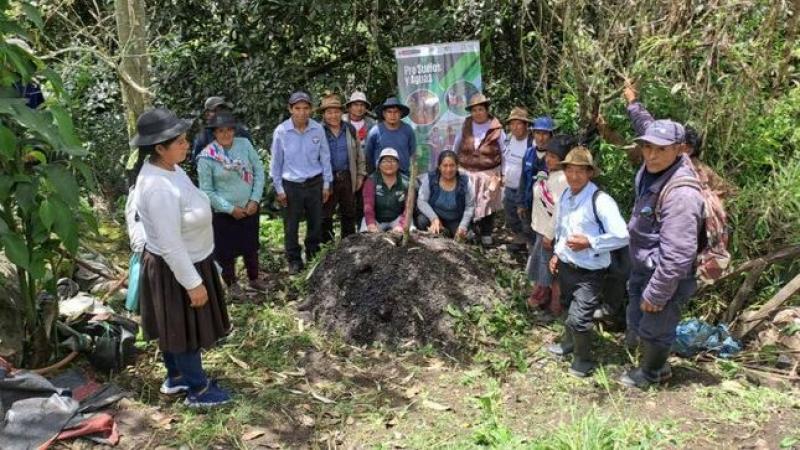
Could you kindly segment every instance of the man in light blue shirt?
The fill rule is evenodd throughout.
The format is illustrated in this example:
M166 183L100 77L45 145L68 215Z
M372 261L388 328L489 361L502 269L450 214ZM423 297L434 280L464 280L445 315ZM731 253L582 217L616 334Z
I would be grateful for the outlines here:
M553 353L560 355L575 354L569 373L579 377L585 377L591 374L595 367L591 350L592 317L599 304L604 275L612 260L611 251L627 246L629 241L627 226L614 200L608 195L602 192L596 195L598 188L590 179L599 172L594 164L590 151L584 147L574 147L562 163L569 187L558 201L555 235L554 255L550 262L550 272L557 274L561 292L561 302L567 313L564 335L559 343L547 348Z
M284 208L284 245L290 274L295 274L304 268L298 236L300 219L305 215L307 223L307 234L305 240L306 259L310 260L318 252L321 239L322 204L327 201L331 193L332 173L330 151L323 127L315 121L310 119L312 103L310 96L306 92L299 91L292 94L289 99L289 109L291 116L274 130L271 150L272 156L270 171L278 201Z

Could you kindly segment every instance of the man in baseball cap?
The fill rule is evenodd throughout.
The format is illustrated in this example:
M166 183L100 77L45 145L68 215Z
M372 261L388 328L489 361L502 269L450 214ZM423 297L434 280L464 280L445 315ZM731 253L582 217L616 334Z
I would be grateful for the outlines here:
M270 173L279 203L285 207L284 222L284 244L290 275L296 274L304 267L299 240L299 223L305 216L307 225L305 244L306 260L310 261L319 250L322 236L322 207L330 196L333 179L330 150L323 126L310 118L312 103L310 95L302 91L296 91L289 96L288 107L291 117L277 126L273 134L271 153Z
M673 375L667 362L672 344L677 336L675 331L683 309L697 288L694 272L703 220L704 200L699 182L689 157L684 152L685 128L672 120L656 120L649 123L642 134L634 140L641 147L644 164L636 176L634 208L628 227L630 235L631 272L628 283L629 301L627 316L626 344L633 346L638 343L641 349L640 365L622 375L620 382L626 386L643 388L666 381Z

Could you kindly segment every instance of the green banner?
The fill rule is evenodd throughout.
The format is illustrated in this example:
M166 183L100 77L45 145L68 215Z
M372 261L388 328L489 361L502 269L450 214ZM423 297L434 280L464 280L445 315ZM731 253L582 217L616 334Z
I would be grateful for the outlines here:
M433 170L440 152L452 149L455 138L468 114L466 106L471 96L482 91L482 86L479 42L475 41L424 45L394 49L397 62L398 94L402 102L410 108L410 113L406 120L415 131L417 142L417 160L420 170Z

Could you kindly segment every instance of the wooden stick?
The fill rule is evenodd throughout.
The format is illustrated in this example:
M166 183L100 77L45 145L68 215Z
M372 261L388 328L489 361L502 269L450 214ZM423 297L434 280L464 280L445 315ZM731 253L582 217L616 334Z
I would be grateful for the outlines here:
M786 301L796 292L800 289L800 274L798 274L788 283L752 316L748 317L743 317L740 330L739 337L743 338L753 331L760 323L771 315Z
M405 212L405 223L403 229L403 233L402 246L407 246L410 240L410 227L413 220L413 213L415 205L415 195L416 191L415 188L417 172L417 165L412 159L411 166L411 171L406 199Z
M761 275L767 267L767 261L759 260L757 265L747 276L737 292L733 300L729 306L723 318L723 322L730 323L742 309L745 305L747 298L749 297Z
M40 375L44 375L48 373L59 369L67 365L79 355L79 352L73 351L63 359L53 365L38 369L31 370L33 372Z
M755 259L746 262L741 264L735 269L719 278L716 282L717 283L723 280L734 276L753 269L763 262L767 264L772 264L787 259L795 257L800 257L800 244L798 244Z

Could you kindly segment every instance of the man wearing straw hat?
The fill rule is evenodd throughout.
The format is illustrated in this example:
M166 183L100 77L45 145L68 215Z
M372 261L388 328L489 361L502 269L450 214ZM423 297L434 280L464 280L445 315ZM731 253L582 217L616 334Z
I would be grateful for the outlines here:
M333 183L330 198L323 205L322 234L322 243L331 242L334 238L334 212L338 209L341 227L341 234L342 238L354 233L356 229L356 202L355 193L359 191L367 174L363 150L358 138L356 129L350 124L342 121L342 105L338 95L332 94L323 98L318 111L322 115L324 128L331 156L331 164L333 175Z
M345 105L346 112L342 117L343 122L351 124L356 131L363 155L366 157L366 139L369 132L374 126L376 122L369 111L372 107L364 92L360 91L354 91ZM361 192L361 187L355 194L355 223L359 224L363 217L363 200Z
M569 373L577 377L588 377L596 367L592 353L593 312L599 306L603 277L611 263L611 251L627 246L629 239L627 226L614 200L607 194L599 191L591 178L599 174L599 170L595 165L590 151L584 147L574 147L561 162L569 187L559 199L554 241L554 255L550 262L550 271L558 276L561 292L561 304L568 312L565 324L564 334L558 343L548 347L549 352L562 356L574 353Z
M506 220L506 227L514 233L516 241L508 248L513 251L524 250L531 234L529 225L530 217L526 221L517 213L517 200L522 168L523 158L528 148L532 146L533 140L529 130L530 120L527 110L523 107L514 107L505 123L509 126L510 135L504 141L503 158L502 162L503 168L503 179L504 183L503 204Z
M374 126L376 122L368 113L371 108L371 104L367 99L365 93L360 91L354 91L351 95L349 99L345 104L346 113L342 117L342 121L351 124L357 132L357 136L360 142L364 145L369 130Z

